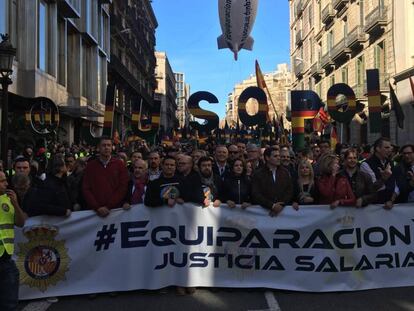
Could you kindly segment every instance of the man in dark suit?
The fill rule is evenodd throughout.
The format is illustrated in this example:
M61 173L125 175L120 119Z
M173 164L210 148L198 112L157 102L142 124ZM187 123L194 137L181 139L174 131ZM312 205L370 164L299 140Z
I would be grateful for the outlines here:
M252 186L253 202L265 208L270 210L269 215L273 217L278 215L283 209L283 207L291 201L293 194L293 187L292 180L289 173L285 168L281 166L280 155L280 150L270 147L264 151L264 157L266 165L255 172L252 177Z
M230 172L230 170L228 162L229 153L227 147L223 145L218 145L215 149L214 155L215 157L215 162L213 168L213 170L214 174L218 175L223 180Z

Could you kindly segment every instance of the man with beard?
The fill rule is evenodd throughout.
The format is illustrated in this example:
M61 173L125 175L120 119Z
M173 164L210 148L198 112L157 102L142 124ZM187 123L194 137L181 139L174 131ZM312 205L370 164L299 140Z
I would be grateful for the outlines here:
M218 175L214 174L212 169L213 163L212 159L206 156L200 158L198 162L199 171L204 194L204 206L209 206L212 202L214 207L218 207L221 203L219 197L222 181Z
M400 191L400 194L398 198L398 202L404 203L409 202L414 202L414 145L408 144L400 148L400 152L402 159L401 163L394 169L393 174L396 178L397 185Z
M160 166L161 160L160 155L157 151L153 151L149 153L148 160L148 167L149 165L148 172L148 179L151 181L156 179L160 177L161 173Z
M376 198L376 193L370 176L360 170L358 166L358 155L356 149L348 149L344 154L344 170L340 173L347 178L354 194L357 199L356 202L356 207L358 208L363 207L375 202Z
M292 179L295 180L297 179L297 172L293 164L292 164L289 150L286 148L282 148L280 151L281 164L289 173Z

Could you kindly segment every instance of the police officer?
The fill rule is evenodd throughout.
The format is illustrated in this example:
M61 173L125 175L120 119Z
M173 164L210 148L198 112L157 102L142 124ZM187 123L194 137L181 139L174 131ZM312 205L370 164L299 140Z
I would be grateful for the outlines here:
M16 310L18 302L19 276L19 272L14 262L11 258L14 251L14 225L21 227L24 225L26 216L19 206L17 201L17 197L14 191L7 189L8 183L4 173L0 171L0 310L5 311L12 310Z

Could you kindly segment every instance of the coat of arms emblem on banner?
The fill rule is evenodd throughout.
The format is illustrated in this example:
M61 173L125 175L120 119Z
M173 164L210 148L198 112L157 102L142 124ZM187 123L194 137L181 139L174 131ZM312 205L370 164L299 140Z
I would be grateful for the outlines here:
M45 292L49 286L54 286L60 281L65 280L65 275L69 268L70 259L68 253L64 240L59 241L55 239L59 231L57 227L48 225L35 225L24 229L23 232L29 242L19 244L18 258L16 262L20 272L20 284L39 289L40 291Z

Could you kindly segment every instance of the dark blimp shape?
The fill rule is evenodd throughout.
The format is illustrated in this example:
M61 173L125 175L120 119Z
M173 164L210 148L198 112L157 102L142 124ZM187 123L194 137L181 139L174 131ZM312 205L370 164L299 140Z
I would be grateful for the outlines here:
M258 4L258 0L218 0L219 11L219 15L222 32L222 35L218 37L218 49L228 48L233 51L235 60L237 60L237 54L240 49L252 50L253 46L254 40L250 35L256 16Z

